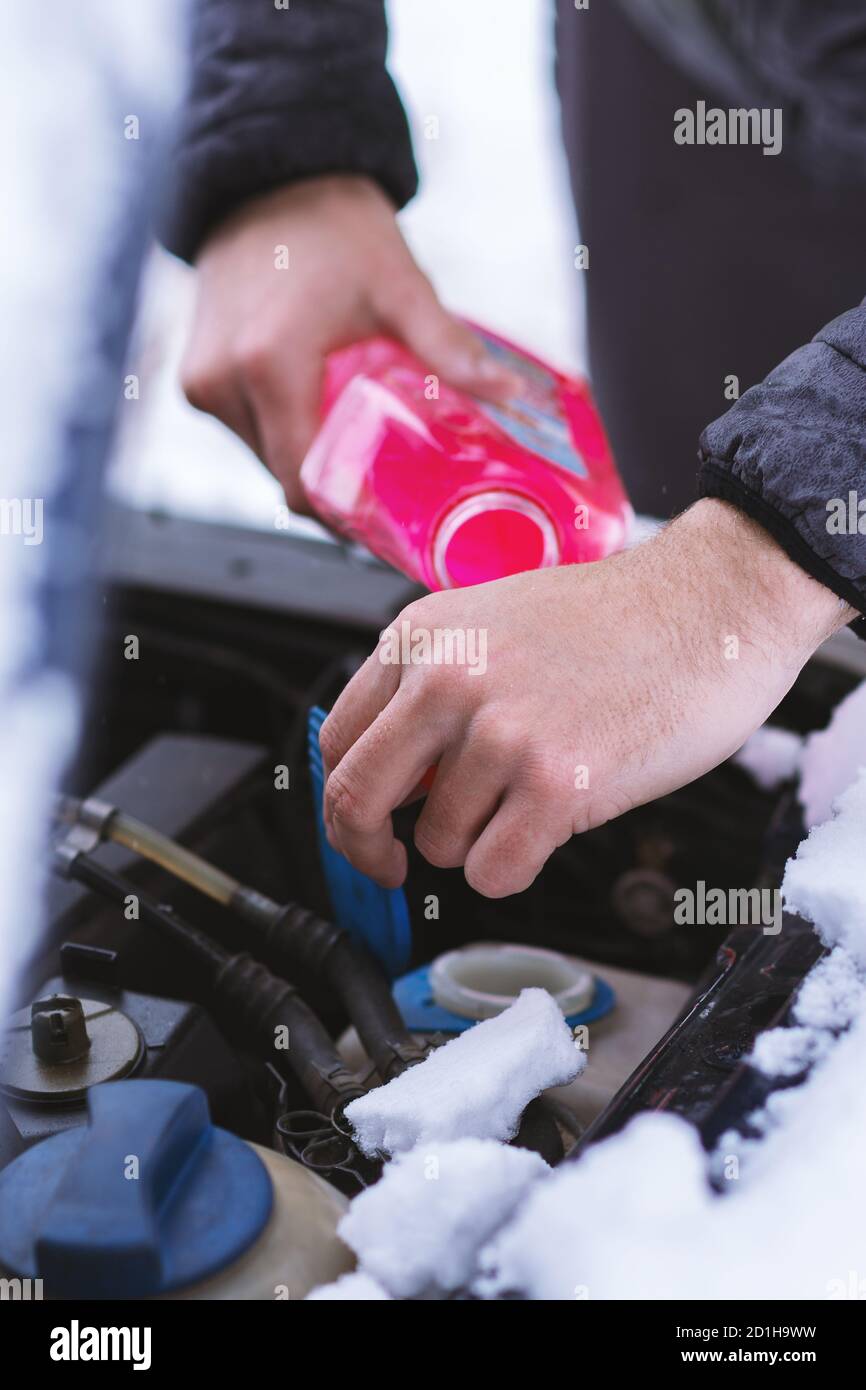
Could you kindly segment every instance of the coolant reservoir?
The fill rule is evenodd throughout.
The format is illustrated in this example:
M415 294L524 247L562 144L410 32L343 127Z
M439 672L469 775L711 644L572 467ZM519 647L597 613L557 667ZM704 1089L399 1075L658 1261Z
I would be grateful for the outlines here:
M248 1143L211 1124L205 1095L198 1087L167 1081L131 1080L96 1086L88 1095L89 1125L61 1133L26 1150L0 1173L0 1268L5 1276L42 1281L44 1296L62 1298L302 1299L314 1287L354 1268L354 1256L336 1235L336 1227L347 1205L346 1199L312 1173L286 1157Z
M443 1039L507 1009L523 988L534 986L547 989L571 1024L583 1023L588 1065L574 1082L547 1093L569 1109L580 1126L586 1126L596 1118L671 1024L692 994L688 984L652 977L605 964L599 979L592 964L555 951L522 944L478 942L447 953L399 980L393 992L409 1029L421 1037ZM339 1038L339 1051L350 1068L363 1071L370 1063L353 1028Z
M546 949L505 943L481 942L446 953L433 961L429 974L432 996L438 1006L462 1018L478 1020L494 1017L513 1004L523 989L533 987L542 988L552 995L565 1017L582 1014L591 1004L595 989L595 978L584 966L573 958Z

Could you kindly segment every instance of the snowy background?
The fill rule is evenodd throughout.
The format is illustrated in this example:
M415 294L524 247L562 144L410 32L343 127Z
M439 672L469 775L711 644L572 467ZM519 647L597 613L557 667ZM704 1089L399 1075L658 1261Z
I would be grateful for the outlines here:
M797 747L783 740L784 768L800 767L802 798L814 827L784 875L786 905L813 921L830 953L810 974L796 1006L796 1027L763 1034L752 1061L760 1071L786 1077L809 1065L807 1081L778 1093L752 1120L764 1137L759 1144L732 1131L709 1161L688 1125L667 1115L644 1116L576 1164L548 1173L540 1159L500 1145L503 1115L491 1105L553 1056L556 1040L577 1067L560 1017L550 1020L550 1047L540 1046L541 1020L527 1030L526 1054L504 1016L472 1030L474 1105L462 1105L461 1130L431 1134L419 1068L393 1084L408 1101L407 1148L380 1185L356 1200L343 1231L362 1264L353 1286L325 1297L440 1296L471 1283L484 1295L516 1289L535 1297L866 1298L866 1212L860 1187L866 1158L866 887L861 860L866 827L866 683L844 702L828 728ZM393 67L408 98L425 186L404 220L413 247L448 303L569 366L580 362L572 228L556 140L548 0L411 0L396 15ZM87 249L105 240L111 209L126 205L110 147L97 139L118 114L102 108L106 89L119 108L148 111L168 70L170 0L121 12L107 0L92 0L90 44L77 48L67 6L9 9L0 31L37 97L56 90L75 94L75 126L42 118L52 102L0 105L0 141L15 183L16 230L0 257L8 342L0 376L17 436L3 475L8 495L51 490L64 443L60 424L77 324L87 323L95 289L87 271ZM155 253L142 305L137 365L143 388L140 402L130 402L112 486L142 503L271 526L277 487L226 430L183 405L175 371L192 295L189 271ZM40 575L20 549L6 547L0 557L0 698L4 711L0 758L12 795L0 807L0 983L9 979L35 928L36 870L48 789L71 745L76 712L71 693L31 679L32 645L39 632L33 600ZM76 178L72 144L83 123L96 141L88 184ZM64 237L49 241L59 186L64 193ZM447 1071L459 1042L423 1066ZM712 1195L708 1173L730 1180L725 1198ZM439 117L439 140L424 140L424 120ZM441 1166L441 1183L429 1181L430 1143ZM461 1063L447 1092L462 1104ZM384 1091L374 1093L373 1107L395 1106ZM51 321L52 334L34 334L27 326ZM423 1149L408 1147L424 1126Z
M553 4L545 0L416 0L389 6L392 24L390 66L408 109L423 188L401 219L414 253L449 307L503 332L561 366L578 367L583 359L580 278L572 263L576 234L560 144L553 74ZM133 368L141 377L141 400L125 403L122 434L112 478L113 492L140 506L270 528L282 493L265 469L225 427L189 408L178 389L177 372L193 298L193 272L159 249L153 257L141 305L138 352ZM439 139L425 139L425 121L438 117ZM297 530L322 534L316 524L298 519Z
M181 89L180 10L175 0L160 0L122 12L112 0L94 0L81 12L59 0L0 8L0 51L7 59L6 81L0 84L0 151L6 194L0 230L0 293L4 330L0 338L0 415L8 426L0 473L4 522L0 542L0 1017L15 973L30 955L39 926L44 834L53 787L74 750L79 714L65 623L81 588L93 529L87 476L66 477L74 462L95 465L101 442L108 435L119 365L105 310L108 247L132 278L140 250L130 226L143 209L149 160ZM37 504L45 524L35 545L5 525L7 501ZM153 138L137 145L120 137L127 113L135 113ZM111 286L115 312L122 313L125 287L116 265ZM65 592L62 614L56 595Z

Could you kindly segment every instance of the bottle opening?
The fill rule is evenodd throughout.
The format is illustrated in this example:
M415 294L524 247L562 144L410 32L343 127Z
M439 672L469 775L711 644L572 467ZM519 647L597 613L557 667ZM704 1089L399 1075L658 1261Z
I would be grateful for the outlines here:
M560 563L560 550L555 529L550 517L538 504L513 493L497 491L478 494L460 503L448 514L438 530L434 544L433 563L437 578L443 588L462 587Z

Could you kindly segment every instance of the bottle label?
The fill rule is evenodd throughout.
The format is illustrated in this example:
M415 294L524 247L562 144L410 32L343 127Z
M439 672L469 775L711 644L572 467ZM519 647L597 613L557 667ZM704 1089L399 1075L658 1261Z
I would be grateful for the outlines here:
M478 402L481 410L521 447L580 477L588 477L588 471L582 456L575 447L567 420L563 416L560 403L559 384L555 375L541 364L530 359L480 330L478 334L492 357L517 375L523 384L520 394L502 406L483 401Z

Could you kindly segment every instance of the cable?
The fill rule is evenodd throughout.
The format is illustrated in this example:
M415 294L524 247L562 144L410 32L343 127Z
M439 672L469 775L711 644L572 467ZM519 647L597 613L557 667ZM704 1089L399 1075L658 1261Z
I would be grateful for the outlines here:
M300 967L325 976L340 998L382 1080L387 1081L426 1057L428 1050L407 1029L379 963L363 946L353 940L346 930L293 903L281 905L241 883L155 829L114 808L93 801L78 803L66 798L62 811L63 819L86 824L92 835L119 843L145 857L244 919L252 934L255 948L280 972Z
M233 954L147 896L136 885L100 865L83 852L61 848L54 863L57 873L74 879L118 905L125 905L131 896L137 899L139 918L179 946L198 969L212 993L217 1012L240 1029L252 1050L285 1077L291 1071L319 1111L327 1115L366 1092L358 1077L346 1067L324 1027L293 986L277 976L247 954Z

